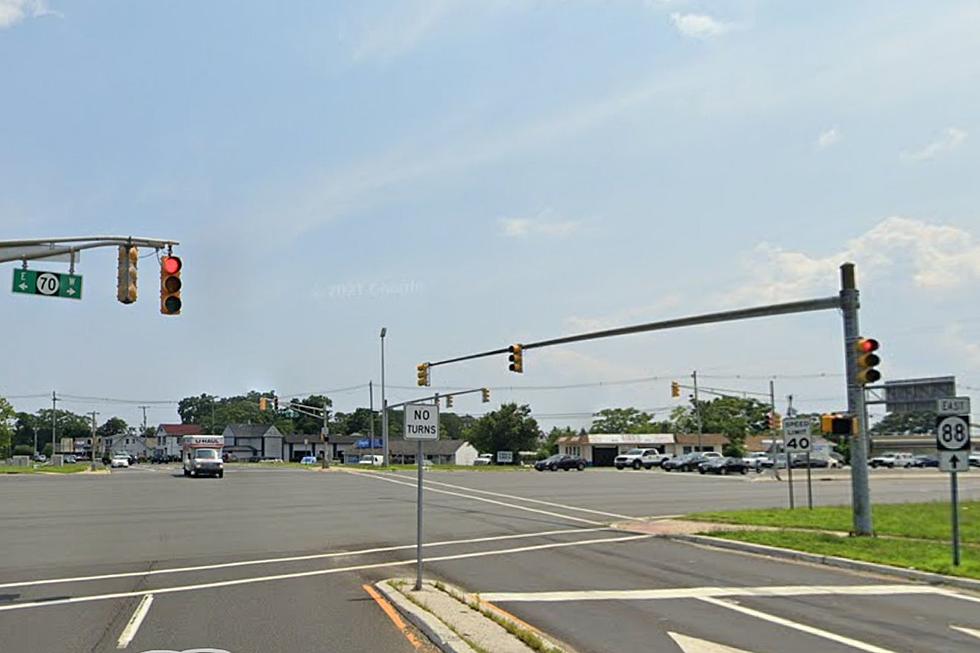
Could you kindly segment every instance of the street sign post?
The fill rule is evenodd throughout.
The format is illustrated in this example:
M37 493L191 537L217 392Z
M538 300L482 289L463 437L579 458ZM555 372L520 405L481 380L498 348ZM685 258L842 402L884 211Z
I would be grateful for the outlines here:
M82 276L78 275L45 271L25 269L15 269L13 273L12 293L67 298L80 300L82 296Z
M496 462L499 464L513 464L513 451L497 451L496 454Z
M958 567L960 560L958 501L958 473L969 470L969 456L971 449L970 426L970 416L971 410L969 397L946 398L936 400L937 417L936 422L936 444L939 461L939 469L950 473L953 564Z
M433 404L406 404L404 408L404 439L417 441L416 461L417 465L417 546L416 581L414 589L419 592L422 588L423 566L422 550L423 530L423 445L425 440L438 440L439 412L439 395L435 393Z
M793 418L788 417L783 419L784 446L790 482L792 486L792 453L805 453L805 458L807 477L807 487L808 509L813 509L812 494L812 477L810 465L810 454L812 450L813 443L811 435L812 420L808 417L802 418L797 417Z

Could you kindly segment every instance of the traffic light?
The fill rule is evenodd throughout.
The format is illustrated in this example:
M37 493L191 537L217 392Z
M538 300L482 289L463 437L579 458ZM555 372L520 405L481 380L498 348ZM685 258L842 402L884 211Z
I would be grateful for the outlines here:
M825 434L846 435L850 435L857 432L856 420L852 416L829 414L821 415L821 432Z
M446 401L446 408L448 409L453 407L453 398L450 394L445 397Z
M182 306L181 295L182 282L181 278L182 262L179 257L168 255L161 259L161 305L160 312L165 315L179 315Z
M430 380L429 363L422 363L417 366L417 386L430 386Z
M273 400L274 406L274 410L278 412L279 410L279 398L274 396Z
M680 384L675 381L671 381L671 395L674 399L680 397Z
M521 344L514 344L509 347L510 354L509 357L510 364L509 365L509 370L516 373L523 373L523 349Z
M121 303L128 304L134 303L137 298L137 272L138 248L131 246L119 246L118 251L117 292L117 298Z
M782 420L781 415L773 411L769 413L768 418L768 422L769 430L774 431L781 430L782 426Z
M864 385L876 382L881 379L881 373L875 368L881 361L879 356L873 352L879 349L879 344L877 340L869 338L859 338L855 344L855 348L857 353L857 380L859 384Z
M268 407L268 401L266 397L260 397L259 402L259 407L260 411L267 411Z
M482 399L482 403L486 403L490 402L490 391L488 388L485 388L481 389Z

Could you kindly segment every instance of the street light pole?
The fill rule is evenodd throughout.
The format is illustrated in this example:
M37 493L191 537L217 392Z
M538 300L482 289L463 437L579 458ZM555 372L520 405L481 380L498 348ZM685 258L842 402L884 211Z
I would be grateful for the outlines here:
M90 449L92 458L90 467L91 471L96 471L96 465L96 418L99 413L94 411L88 414L91 416L91 426L92 432Z
M383 451L383 465L388 467L389 463L388 456L389 452L388 431L388 411L385 390L385 345L386 327L382 327L380 332L381 350L381 391L382 413L382 429Z

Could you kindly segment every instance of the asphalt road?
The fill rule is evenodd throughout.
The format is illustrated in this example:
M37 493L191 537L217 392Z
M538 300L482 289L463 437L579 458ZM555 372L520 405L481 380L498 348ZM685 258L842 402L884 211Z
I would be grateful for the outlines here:
M413 475L256 468L229 469L224 479L186 479L167 467L141 466L104 476L0 476L0 651L183 651L205 647L235 653L278 651L412 651L416 650L361 586L386 577L411 575L414 561L415 491ZM865 650L871 651L976 650L980 643L979 605L956 595L915 593L915 588L868 589L891 581L697 547L609 529L608 524L625 518L683 513L691 510L786 504L786 483L663 473L589 470L583 473L430 473L426 504L426 573L492 598L496 604L583 651L697 651L697 639L755 652ZM947 496L943 476L935 472L873 482L875 501L935 500ZM849 500L848 482L815 482L816 501L838 504ZM770 586L810 587L814 585L862 587L842 593L771 595ZM980 478L968 477L961 483L963 498L980 498ZM599 589L617 592L602 599L583 593ZM654 589L669 590L655 599L636 593Z

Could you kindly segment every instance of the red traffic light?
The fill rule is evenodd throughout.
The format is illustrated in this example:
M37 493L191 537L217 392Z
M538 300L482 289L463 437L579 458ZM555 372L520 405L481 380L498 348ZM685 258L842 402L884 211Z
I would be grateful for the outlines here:
M869 353L879 349L879 344L877 340L873 339L865 339L861 338L856 345L857 351L861 353Z
M182 263L179 257L173 256L165 256L162 261L163 271L168 274L175 274L181 270Z

